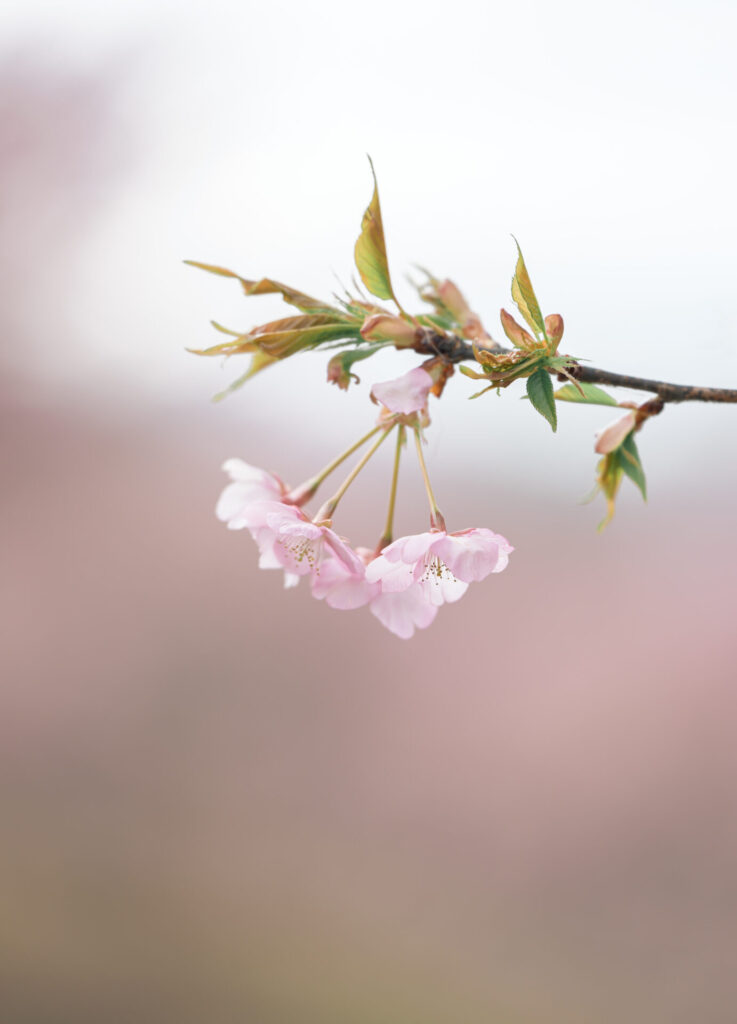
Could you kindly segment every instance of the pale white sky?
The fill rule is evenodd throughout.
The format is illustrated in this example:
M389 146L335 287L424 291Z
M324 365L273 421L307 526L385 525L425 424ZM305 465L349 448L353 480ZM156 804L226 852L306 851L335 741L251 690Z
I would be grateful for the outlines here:
M41 372L73 388L114 388L137 400L204 402L241 370L181 355L183 347L212 343L210 317L243 329L281 312L271 300L243 301L234 286L181 266L183 257L218 262L249 276L270 275L321 296L350 275L352 248L372 185L365 154L371 152L379 178L391 266L402 297L412 301L402 275L416 261L456 280L495 334L500 305L507 305L515 251L510 232L519 238L545 312L562 312L568 326L562 349L617 370L671 379L737 386L734 297L737 262L737 146L735 139L737 8L733 3L473 3L263 3L225 0L186 5L155 0L49 3L5 0L0 20L3 52L32 54L55 65L99 74L111 69L119 84L111 111L110 144L130 146L130 164L80 238L53 286L74 331L75 349L59 354L46 340L59 311L55 303L35 305L38 340L29 353ZM362 402L321 386L327 357L307 356L267 372L231 401L268 412L288 392L293 409L311 411L311 430L337 415L358 428L367 416ZM674 411L658 445L677 471L673 445L703 450L718 424L737 435L730 410ZM471 382L459 381L448 405L455 431L487 429L478 403L465 403ZM524 409L513 400L504 428L529 431L531 447L541 442ZM409 364L401 359L363 364L365 381L385 378Z

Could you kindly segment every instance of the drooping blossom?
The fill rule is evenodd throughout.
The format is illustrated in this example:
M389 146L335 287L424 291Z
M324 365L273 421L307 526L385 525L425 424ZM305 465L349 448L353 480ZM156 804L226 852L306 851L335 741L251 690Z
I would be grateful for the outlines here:
M373 560L373 552L359 547L356 551L361 561L361 568L349 568L345 563L334 558L329 558L323 561L319 575L313 576L312 593L318 599L325 599L327 604L334 609L349 610L368 605L371 612L384 626L397 636L404 639L411 638L416 628L424 628L430 625L437 613L437 606L430 603L425 594L418 586L411 587L401 592L383 592L380 581L369 582L366 577L365 565Z
M435 606L456 601L465 593L469 583L480 581L490 574L500 572L508 565L508 557L513 549L505 538L485 528L473 528L450 534L444 531L434 531L400 538L389 545L366 568L366 577L369 582L380 582L383 594L403 592L417 587L428 603Z
M230 458L221 467L230 476L231 482L224 488L217 502L216 511L217 518L226 523L229 529L237 530L245 528L247 524L242 515L251 503L267 500L278 501L287 490L279 478L265 470L250 465L238 458Z
M371 390L371 397L386 407L391 413L407 415L421 411L426 408L429 394L434 385L433 377L422 367L416 367L397 379L374 384Z
M595 434L595 453L607 455L621 445L629 433L633 431L637 425L637 418L635 410L610 423Z
M285 572L298 577L320 572L325 559L330 553L351 571L363 572L363 564L354 551L329 527L313 523L298 507L274 501L253 502L242 512L245 523L260 550L260 568L283 568Z

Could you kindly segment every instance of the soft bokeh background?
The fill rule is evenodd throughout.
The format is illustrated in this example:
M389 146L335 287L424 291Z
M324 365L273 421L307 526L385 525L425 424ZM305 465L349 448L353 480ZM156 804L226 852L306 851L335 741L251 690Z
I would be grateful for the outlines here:
M732 408L674 407L647 427L640 443L652 493L647 508L626 483L616 521L602 538L593 531L602 508L576 504L592 483L591 437L605 410L563 408L557 437L512 394L468 404L469 382L456 378L434 413L428 457L440 502L453 528L489 524L517 545L509 571L476 587L410 643L394 639L367 612L334 613L258 569L250 539L225 531L212 516L224 457L237 454L296 483L367 428L367 384L412 365L400 355L365 365L363 387L347 395L323 386L324 357L306 357L264 374L222 406L208 399L239 371L183 352L211 341L209 318L245 328L280 311L268 298L245 303L233 286L181 266L183 257L222 263L252 277L267 273L321 295L349 277L352 246L370 189L366 150L377 164L394 278L416 260L458 280L491 326L507 292L518 235L544 307L566 316L566 349L616 370L735 387L735 6L727 3L379 3L352 8L336 3L34 3L6 0L0 19L0 203L2 461L0 975L4 1021L21 1024L69 1021L291 1024L442 1022L732 1024L737 1004L737 865L735 605L737 423ZM385 451L346 500L340 529L370 543L383 523L390 455ZM425 510L415 467L407 459L398 514L403 532L425 528Z

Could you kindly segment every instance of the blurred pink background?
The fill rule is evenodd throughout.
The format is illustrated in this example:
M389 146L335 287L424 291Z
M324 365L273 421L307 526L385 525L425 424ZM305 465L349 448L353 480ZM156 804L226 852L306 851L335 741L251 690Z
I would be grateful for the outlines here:
M514 400L467 404L462 380L430 439L430 467L440 503L453 526L490 525L517 546L508 571L479 585L408 643L393 638L366 612L336 613L258 569L251 539L225 530L213 517L223 459L235 454L298 481L351 441L374 413L361 390L347 396L318 391L325 367L276 368L221 407L206 400L236 373L185 355L229 301L240 319L258 323L261 308L241 310L237 295L166 261L217 258L215 231L162 243L167 226L146 218L156 190L181 189L181 211L197 208L198 189L152 170L157 145L135 118L143 65L156 65L157 36L95 68L24 43L2 65L0 257L2 300L0 615L4 632L1 713L0 977L4 1018L16 1024L100 1021L325 1024L472 1022L728 1024L737 1006L736 712L734 412L730 409L669 409L641 445L652 492L647 507L625 482L616 520L604 536L594 533L603 509L576 506L594 471L592 411L566 410L556 440ZM383 451L346 501L343 530L369 543L383 526L391 454ZM241 273L272 273L302 287L316 258L294 228L291 278L277 266L254 266L265 229L256 225L254 236L232 242ZM425 510L415 467L406 459L399 505L400 530L424 529ZM732 386L733 341L691 377ZM127 219L140 259L117 265L114 240ZM671 362L661 353L661 375L686 377L689 336ZM633 344L627 364L609 354L614 368L653 373ZM349 254L362 211L360 200L352 218L339 224ZM361 154L351 151L358 197L369 188ZM261 191L258 202L278 214L279 196ZM462 245L448 223L442 247ZM726 319L727 296L706 315ZM156 304L158 265L167 302ZM682 314L697 321L698 294ZM317 423L304 412L319 397Z

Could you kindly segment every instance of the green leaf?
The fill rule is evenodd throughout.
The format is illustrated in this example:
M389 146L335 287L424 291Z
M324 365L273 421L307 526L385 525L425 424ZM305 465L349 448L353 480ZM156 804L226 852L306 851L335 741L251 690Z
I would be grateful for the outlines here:
M562 401L600 405L617 406L617 401L611 396L600 388L592 384L582 382L577 385L567 384L555 392L555 399Z
M552 382L549 374L545 368L541 367L527 378L527 394L533 406L550 424L555 433L557 427L557 413Z
M628 435L617 450L620 457L620 464L623 471L636 485L642 494L644 500L647 500L646 480L633 432Z
M360 235L355 244L354 255L356 265L363 283L372 294L383 299L392 299L396 302L390 277L378 190L373 164L369 158L374 184L373 196L363 215Z
M529 326L539 335L547 337L543 318L524 260L519 244L515 238L518 251L518 258L512 283L511 294L521 314Z

